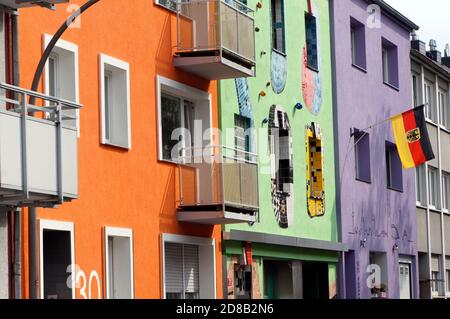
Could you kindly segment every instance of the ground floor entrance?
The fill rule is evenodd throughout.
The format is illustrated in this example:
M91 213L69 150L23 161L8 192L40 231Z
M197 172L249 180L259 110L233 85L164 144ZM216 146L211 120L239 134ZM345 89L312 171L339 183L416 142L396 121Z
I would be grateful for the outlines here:
M225 293L229 299L303 299L312 300L337 298L337 275L338 253L325 251L307 249L284 247L277 249L269 245L256 244L237 242L226 242L224 259L226 263L226 272L224 272Z

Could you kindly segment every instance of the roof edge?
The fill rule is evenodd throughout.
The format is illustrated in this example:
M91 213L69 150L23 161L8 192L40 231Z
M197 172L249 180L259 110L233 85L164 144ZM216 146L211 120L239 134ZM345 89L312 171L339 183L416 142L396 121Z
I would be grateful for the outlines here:
M419 30L420 27L409 19L404 15L387 3L383 0L365 0L368 2L373 3L380 6L383 11L391 17L395 19L403 26L407 28L410 32L414 30Z

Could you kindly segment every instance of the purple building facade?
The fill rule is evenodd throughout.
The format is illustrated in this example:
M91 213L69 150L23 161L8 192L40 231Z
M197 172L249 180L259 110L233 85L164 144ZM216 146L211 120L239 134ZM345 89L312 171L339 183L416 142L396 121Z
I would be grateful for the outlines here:
M383 1L347 0L333 0L331 11L334 48L335 136L338 152L336 157L337 165L338 206L340 218L340 240L350 248L343 256L341 263L341 298L358 299L381 298L403 299L418 298L418 281L415 181L414 170L403 170L397 152L389 118L412 108L412 98L410 48L410 32L418 27Z

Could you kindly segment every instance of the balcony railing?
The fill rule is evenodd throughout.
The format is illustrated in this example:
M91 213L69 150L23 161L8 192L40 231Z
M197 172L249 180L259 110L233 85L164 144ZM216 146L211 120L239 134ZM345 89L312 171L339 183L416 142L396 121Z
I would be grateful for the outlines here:
M0 0L0 5L3 6L16 9L19 8L27 7L39 5L40 6L52 8L55 5L61 3L66 3L70 1L68 0L18 0Z
M76 111L81 105L68 101L52 97L3 83L0 86L0 206L23 206L52 207L78 197L78 172L77 129L71 124L76 122ZM28 100L32 96L37 102L33 105L29 104Z
M253 10L237 0L178 0L177 5L177 49L175 61L176 66L209 79L219 79L254 76L255 58L255 43Z
M184 150L184 156L179 159L179 188L180 198L178 219L182 221L206 224L225 224L246 222L251 223L256 222L259 209L258 180L258 167L256 154L247 153L222 146L214 146L207 148L190 148Z

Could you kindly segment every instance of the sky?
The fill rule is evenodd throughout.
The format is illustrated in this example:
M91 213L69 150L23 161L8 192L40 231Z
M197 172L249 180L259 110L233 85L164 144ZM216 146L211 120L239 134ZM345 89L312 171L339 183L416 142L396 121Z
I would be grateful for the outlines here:
M428 46L430 38L437 40L438 50L444 53L445 44L450 42L450 0L384 0L389 4L420 27L418 33L420 40L424 41Z

